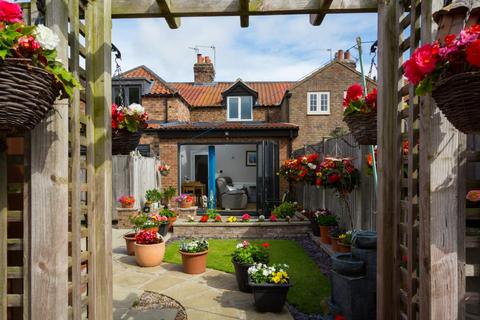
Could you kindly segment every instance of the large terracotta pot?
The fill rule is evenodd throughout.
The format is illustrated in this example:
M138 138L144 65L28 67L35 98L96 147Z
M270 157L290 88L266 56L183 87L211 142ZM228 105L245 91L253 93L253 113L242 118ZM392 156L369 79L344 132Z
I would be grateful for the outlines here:
M205 251L196 253L188 253L180 251L182 257L183 269L185 273L190 274L198 274L203 273L206 271L206 267L208 250Z
M126 246L128 254L128 255L132 256L135 255L135 238L136 234L135 232L131 232L124 235L123 238L124 238L126 242Z
M121 203L121 208L132 208L134 207L134 203L130 204L127 204Z
M331 226L323 226L321 225L319 226L320 230L320 234L321 242L325 244L331 244L331 239L329 235L330 227Z
M176 221L177 219L176 215L175 217L169 217L168 220L168 230L169 232L173 232L173 225Z
M337 237L338 238L332 237L330 237L331 239L332 250L335 252L339 252L339 248L338 244L339 238Z
M149 244L147 245L135 243L135 256L137 264L142 267L154 267L159 265L162 263L165 253L165 243L162 236L161 238L161 242L157 244Z
M350 245L346 245L338 241L337 244L338 248L338 252L343 253L347 253L351 252L351 247Z
M193 201L182 200L184 201L180 202L180 207L183 208L189 208L193 206Z

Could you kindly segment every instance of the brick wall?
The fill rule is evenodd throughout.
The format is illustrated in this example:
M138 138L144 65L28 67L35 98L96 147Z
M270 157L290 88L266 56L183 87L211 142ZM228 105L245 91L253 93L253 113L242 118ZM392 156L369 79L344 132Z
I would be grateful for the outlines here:
M180 98L176 97L142 97L142 104L150 116L150 120L157 120L162 122L166 120L165 113L165 104L169 105L168 106L168 121L171 122L177 121L186 122L190 121L190 111L188 107Z
M342 105L344 94L348 87L354 83L361 83L361 78L359 74L341 63L335 62L314 74L296 87L291 90L291 97L289 101L289 122L296 124L300 127L298 136L293 143L293 150L302 148L304 144L315 144L322 140L323 137L328 136L337 127L347 128L343 120L343 105ZM320 92L318 91L330 92L330 115L307 115L307 92Z
M195 107L190 112L190 118L192 122L206 122L213 121L217 122L226 121L227 117L226 112L226 108L222 107ZM253 117L254 121L267 121L268 118L270 122L276 122L280 121L281 116L280 115L281 109L278 107L253 107ZM269 116L266 116L268 112Z

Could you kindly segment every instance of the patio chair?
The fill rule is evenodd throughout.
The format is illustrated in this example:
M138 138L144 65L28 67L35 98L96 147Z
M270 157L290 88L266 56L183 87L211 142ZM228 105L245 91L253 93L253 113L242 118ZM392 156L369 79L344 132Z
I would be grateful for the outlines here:
M248 197L246 191L242 189L237 189L232 186L232 179L229 177L221 177L216 179L216 183L218 196L219 207L223 209L246 209L248 201Z

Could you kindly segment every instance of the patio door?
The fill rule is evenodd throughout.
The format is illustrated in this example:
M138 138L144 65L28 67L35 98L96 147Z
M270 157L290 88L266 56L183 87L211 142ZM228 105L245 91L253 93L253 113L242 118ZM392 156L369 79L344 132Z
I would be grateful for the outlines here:
M274 205L278 204L279 200L279 178L276 173L278 172L279 166L279 147L277 142L273 141L264 141L257 145L257 209L259 213L268 216L270 213Z

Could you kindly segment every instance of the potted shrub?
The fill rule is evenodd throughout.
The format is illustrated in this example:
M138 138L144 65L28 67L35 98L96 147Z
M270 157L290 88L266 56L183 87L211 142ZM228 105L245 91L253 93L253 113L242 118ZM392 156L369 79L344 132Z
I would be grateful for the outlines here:
M180 208L188 208L192 207L194 198L191 195L187 194L181 194L181 195L176 197L175 200L178 204L179 204Z
M288 202L288 201L282 203L274 208L272 212L277 218L281 219L285 219L288 217L292 218L295 214L297 210L297 203L295 202Z
M161 199L161 194L159 190L157 189L150 189L146 191L145 196L146 201L144 205L154 209L158 208L158 203Z
M30 26L23 22L23 15L21 7L17 4L6 1L0 1L0 24L0 84L2 100L0 111L0 126L8 133L17 133L33 129L52 110L55 99L60 96L64 98L71 97L75 88L79 88L80 84L72 73L65 69L61 61L57 61L57 49L60 39L55 32L43 25Z
M317 221L319 225L320 231L321 242L327 244L331 244L331 240L329 234L329 232L332 227L337 225L337 221L336 216L332 214L333 213L326 209L322 209L319 213L317 217Z
M169 228L168 218L166 216L157 214L153 214L151 217L152 221L154 221L157 226L159 234L164 237L168 234Z
M256 264L249 268L248 271L250 281L249 284L251 287L253 292L256 309L261 312L273 312L277 313L282 311L287 297L288 291L291 285L288 273L288 265L282 264L277 264L270 266L263 264Z
M163 208L160 212L160 215L167 217L168 223L168 229L171 233L173 230L173 225L176 221L177 220L177 216L175 212L167 208Z
M185 241L181 243L179 252L182 256L182 260L183 268L184 272L188 274L197 274L204 273L206 269L207 256L208 252L209 244L207 240L202 239L198 240Z
M232 254L232 262L234 266L237 283L240 291L245 292L251 292L252 290L248 283L249 282L248 269L255 264L259 263L268 264L269 260L269 251L268 253L269 244L266 242L261 245L253 244L247 241L242 242L237 244L236 248Z
M148 218L147 214L137 212L129 216L130 223L131 222L134 226L134 231L128 233L123 236L126 242L126 246L128 254L128 255L133 256L135 253L135 238L138 230L140 230L144 224L145 224L148 219Z
M125 154L127 155L137 147L143 131L143 129L147 127L148 114L140 104L132 104L128 107L112 104L111 112L112 118L112 155Z
M343 115L344 115L343 121L347 123L349 130L352 134L357 142L362 145L377 145L377 90L373 89L369 94L364 95L364 88L359 84L354 84L348 88L346 96L343 103L344 107L345 107Z
M170 170L170 166L166 164L163 164L159 165L158 169L159 173L163 176L167 176L169 174Z
M135 249L135 256L137 264L142 267L152 267L160 265L163 260L165 252L165 243L163 237L156 232L143 230L136 234Z
M347 231L347 232L342 234L339 236L339 240L337 242L338 248L338 252L345 253L351 252L352 237L352 233L351 231Z
M117 201L120 203L122 208L133 208L135 203L135 199L133 195L124 195L120 197L119 197Z
M480 78L480 23L468 27L461 31L459 36L452 34L446 36L441 43L437 41L431 44L426 44L416 49L411 58L403 64L404 75L416 88L417 95L422 95L431 92L436 104L448 120L459 130L465 133L473 133L480 130L480 116L477 111L480 99L476 93L478 89L477 84Z
M168 208L172 198L175 196L176 192L176 188L172 187L166 187L168 188L164 188L161 193L161 204L166 208Z
M338 250L340 250L338 246L338 242L340 239L340 235L345 233L345 231L344 231L337 226L332 228L331 228L329 233L331 240L332 250L335 252L341 252Z

